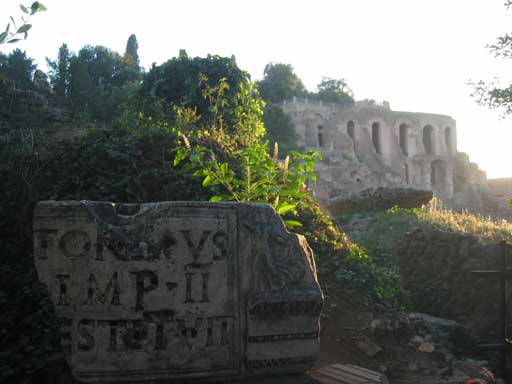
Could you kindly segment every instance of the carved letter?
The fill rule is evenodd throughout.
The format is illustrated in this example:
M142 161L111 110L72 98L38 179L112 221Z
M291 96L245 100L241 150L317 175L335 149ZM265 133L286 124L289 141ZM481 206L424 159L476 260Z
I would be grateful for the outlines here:
M110 329L109 347L108 350L111 351L116 351L117 349L117 336L118 322L114 321L109 321Z
M89 332L89 328L94 326L94 320L83 319L78 323L77 330L77 335L81 338L81 342L80 339L77 344L77 349L80 351L89 351L93 349L95 344L94 336Z
M214 345L213 338L213 322L214 318L210 317L208 318L207 319L207 340L206 345L207 347L210 346Z
M115 305L120 305L120 288L118 280L118 276L117 272L114 272L110 281L103 292L101 290L94 275L90 273L89 280L89 286L87 292L87 297L83 305L89 305L106 304L108 294L111 293L112 299L110 300L110 304Z
M177 323L179 332L178 333L181 339L185 342L187 346L191 349L194 342L199 332L199 329L204 319L199 317L195 319L195 323L193 327L187 327L185 323L185 319L177 319L176 322Z
M53 237L57 234L57 230L47 229L37 230L38 235L39 245L38 253L38 257L40 260L44 260L48 259L48 254L47 256L48 248L52 247L53 241Z
M104 248L103 244L99 238L98 238L96 246L96 260L99 261L104 261L104 254L103 252Z
M132 272L135 276L136 284L136 293L137 291L135 311L144 311L143 298L144 294L157 288L158 284L158 277L154 272L147 270ZM146 279L149 279L149 283L147 286L145 283Z
M65 233L61 238L59 244L59 248L64 255L71 258L78 257L84 257L88 254L91 247L91 242L88 233L84 231L80 230L72 230Z
M145 321L149 322L156 323L155 336L155 343L154 350L165 350L167 346L167 340L164 331L164 324L168 323L173 321L174 317L174 311L170 310L161 310L152 312L146 311L143 315Z
M208 283L209 273L202 273L202 297L201 301L202 303L206 303L210 301L208 295Z
M192 296L192 291L193 277L197 274L188 272L189 273L185 273L186 283L185 299L184 303L196 303ZM202 279L202 294L201 303L206 303L210 302L208 294L208 286L209 274L210 273L206 272L201 273ZM211 266L211 262L207 264L200 264L200 268L208 268ZM188 264L185 268L189 267Z
M228 319L226 319L222 321L221 332L221 336L220 345L227 345L228 343Z
M196 302L192 299L191 288L192 290L192 278L194 275L194 273L185 273L186 283L186 292L185 299L184 303L192 303Z
M146 324L140 320L135 320L128 323L127 327L124 331L121 336L124 344L128 349L137 350L142 348L142 343L146 338L148 333Z
M67 295L67 285L65 280L70 278L70 275L63 275L61 274L56 276L59 282L59 299L57 305L60 305L65 306L69 305L69 301Z
M228 238L227 234L223 232L216 232L213 236L212 240L214 245L217 247L220 252L220 254L216 253L213 254L213 260L215 260L220 261L225 259L228 255L228 247L227 249Z
M208 230L204 230L199 241L199 244L195 245L194 244L191 238L191 231L189 230L182 230L179 232L181 232L186 242L189 249L190 257L191 255L195 262L199 257L203 247L206 241L211 233L212 232Z

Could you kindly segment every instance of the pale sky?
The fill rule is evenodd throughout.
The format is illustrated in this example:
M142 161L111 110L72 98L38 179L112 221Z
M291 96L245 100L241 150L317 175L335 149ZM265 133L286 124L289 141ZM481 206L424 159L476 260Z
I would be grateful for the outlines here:
M457 121L458 150L466 152L491 178L512 176L512 118L499 119L500 113L478 106L470 96L472 88L466 84L470 80L493 80L495 76L512 81L511 63L492 57L484 46L494 43L497 36L512 31L512 9L507 11L502 0L260 0L148 0L144 1L124 0L41 0L48 10L32 19L33 28L27 40L14 45L3 45L0 50L6 53L15 48L23 49L45 70L45 56L55 58L60 44L65 43L76 53L84 44L103 45L123 54L129 34L135 33L139 43L139 53L142 65L148 69L153 61L159 64L176 55L182 47L191 56L205 56L209 53L227 56L235 55L239 66L250 73L254 80L262 78L264 65L271 62L290 63L310 91L314 89L323 76L346 79L358 100L368 98L390 101L392 110L438 113L450 115ZM0 23L6 23L11 15L17 20L21 15L18 5L22 0L0 0Z

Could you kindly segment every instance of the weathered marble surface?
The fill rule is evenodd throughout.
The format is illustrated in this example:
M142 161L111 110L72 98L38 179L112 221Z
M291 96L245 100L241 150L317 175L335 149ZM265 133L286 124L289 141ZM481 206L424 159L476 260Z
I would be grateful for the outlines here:
M317 280L312 252L303 237L287 232L277 214L268 206L251 204L172 202L140 204L119 204L85 201L47 201L37 204L34 216L34 258L40 281L46 285L58 316L62 319L61 335L62 345L74 375L78 380L88 382L118 382L225 377L236 378L303 371L312 367L319 353L319 316L323 300Z

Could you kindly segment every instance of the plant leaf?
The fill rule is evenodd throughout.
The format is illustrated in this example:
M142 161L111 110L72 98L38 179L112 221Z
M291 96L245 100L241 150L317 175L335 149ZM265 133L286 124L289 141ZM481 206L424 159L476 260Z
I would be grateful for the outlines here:
M289 229L292 229L298 227L302 227L302 224L299 222L295 220L284 220L284 222L285 226Z
M36 1L32 3L31 8L31 15L35 14L39 9L39 3L40 2Z
M24 33L31 29L32 25L30 24L25 24L23 25L18 29L16 33Z
M207 175L203 181L202 184L203 187L206 187L213 184L213 181L211 177L209 176L211 175Z
M283 215L295 209L296 206L293 204L285 204L278 208L277 212L279 215Z

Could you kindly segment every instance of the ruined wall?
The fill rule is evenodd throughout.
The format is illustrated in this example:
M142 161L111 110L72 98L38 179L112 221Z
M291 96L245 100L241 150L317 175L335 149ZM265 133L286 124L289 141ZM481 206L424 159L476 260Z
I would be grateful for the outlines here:
M404 187L429 190L446 202L455 197L454 183L456 170L457 138L455 120L449 116L426 113L392 111L387 103L380 105L359 102L350 107L295 98L282 104L283 111L292 117L299 140L299 145L320 152L325 159L316 167L319 181L315 189L319 199L327 199L336 195L338 191L355 192L369 188L384 187ZM482 177L470 177L472 183L485 184L485 172Z
M401 280L402 285L409 293L412 304L418 311L454 320L469 327L474 335L481 337L495 337L498 331L499 317L499 298L500 292L498 279L477 277L470 272L474 270L493 270L501 268L503 247L502 243L484 243L476 236L437 230L416 229L406 235L398 251ZM506 247L509 256L512 250L509 243Z

